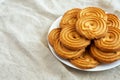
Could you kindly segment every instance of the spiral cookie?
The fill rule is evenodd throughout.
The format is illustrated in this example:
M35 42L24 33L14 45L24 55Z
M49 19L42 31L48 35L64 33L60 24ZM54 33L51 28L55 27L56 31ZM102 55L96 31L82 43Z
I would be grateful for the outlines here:
M54 49L56 53L57 54L61 57L65 59L69 59L81 56L85 50L85 48L77 50L74 51L69 49L65 47L64 46L59 40L56 40L54 45Z
M67 11L64 15L65 17L65 15L69 15L73 14L77 15L79 11L80 13L81 9L77 8L73 8L73 9Z
M118 29L114 27L110 27L108 28L108 32L105 36L105 37L102 38L97 40L94 40L95 44L95 46L99 48L101 50L107 52L112 52L119 51L120 49L120 29Z
M102 18L106 21L107 21L107 16L104 11L104 10L101 9L96 7L88 7L83 9L82 9L80 13L78 15L79 19L80 18L83 16L93 16L97 17Z
M116 52L111 52L107 53L109 52L104 52L98 49L93 45L92 45L90 49L91 54L95 57L94 58L103 63L110 63L115 61L119 59L120 59L120 51Z
M48 38L50 45L53 46L53 45L57 38L58 40L61 29L60 28L56 28L54 29L49 33Z
M84 54L78 58L74 59L71 59L70 62L76 66L80 68L87 69L96 67L99 63L99 62L95 60L92 56L90 56L88 51L87 51L85 52L84 53Z
M106 23L104 19L93 16L85 16L83 17L82 17L79 19L78 20L76 23L76 29L79 34L88 39L97 39L102 37L105 36L106 32L107 34L108 28L106 25Z
M67 26L65 25L68 25L72 27L76 27L75 26L77 19L77 15L79 11L80 13L80 9L76 8L73 9L68 11L67 11L62 18L61 22L60 23L60 27L63 28Z
M107 20L107 26L109 27L110 26L118 28L120 28L120 22L117 16L113 14L107 14L108 19Z
M68 48L72 50L76 50L81 49L86 47L88 47L86 46L90 44L90 40L88 40L82 37L76 32L75 28L71 27L67 27L63 28L60 34L60 41Z

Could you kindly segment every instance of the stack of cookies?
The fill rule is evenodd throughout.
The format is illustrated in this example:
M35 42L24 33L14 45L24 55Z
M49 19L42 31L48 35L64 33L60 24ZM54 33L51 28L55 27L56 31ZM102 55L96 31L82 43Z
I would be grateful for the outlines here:
M103 10L99 8L95 7L89 7L82 9L76 8L69 10L64 14L61 20L60 25L59 27L54 29L49 33L48 38L50 44L53 48L58 56L63 57L61 58L66 59L68 60L74 65L80 68L86 69L93 68L100 64L104 63L107 64L120 60L120 21L116 15L114 14L107 13Z

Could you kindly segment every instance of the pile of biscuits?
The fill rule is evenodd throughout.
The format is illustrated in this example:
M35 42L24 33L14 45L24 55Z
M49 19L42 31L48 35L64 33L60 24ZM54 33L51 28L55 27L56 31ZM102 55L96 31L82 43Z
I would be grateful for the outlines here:
M87 69L93 68L101 64L107 64L120 60L120 21L116 15L115 14L107 13L103 10L101 8L95 7L87 7L83 9L76 8L69 10L64 14L60 22L60 23L59 27L54 29L49 33L48 38L50 44L53 48L58 56L63 57L61 58L66 59L69 61L74 65L80 68Z

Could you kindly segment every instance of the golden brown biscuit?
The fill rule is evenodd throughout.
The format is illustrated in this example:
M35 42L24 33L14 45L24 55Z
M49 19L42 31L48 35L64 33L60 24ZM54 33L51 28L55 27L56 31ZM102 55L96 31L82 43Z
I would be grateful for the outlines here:
M71 27L67 27L63 28L60 34L60 40L62 44L65 44L63 45L72 50L76 50L81 49L86 47L90 44L90 40L88 40L82 37L76 32L75 28Z
M90 49L91 54L95 57L94 58L103 63L110 63L120 59L120 51L116 52L111 52L107 53L109 52L104 52L97 48L93 45L92 45Z
M63 28L68 26L75 27L75 26L77 19L77 15L79 11L80 13L81 9L77 8L73 8L75 9L68 10L63 16L60 23L60 27Z
M59 35L61 31L61 28L56 28L54 29L49 33L48 38L50 45L53 46L53 45L57 38L58 40L59 36Z
M120 29L118 29L114 27L109 27L108 32L105 36L105 37L102 38L97 40L94 40L95 44L96 48L97 47L101 50L107 52L111 52L120 51Z
M82 55L85 50L85 48L77 50L74 51L67 48L58 40L60 39L56 40L54 45L54 49L56 53L57 54L61 57L65 59L69 59L78 57Z
M84 54L79 57L80 58L71 59L70 62L74 65L80 68L87 69L96 67L99 63L99 62L94 59L89 53L87 50L86 52L82 53Z
M84 16L93 16L97 17L102 18L106 21L107 21L107 16L105 12L103 12L105 11L101 9L96 7L89 7L82 9L80 13L79 11L78 17L80 18Z
M112 27L111 26L113 27L120 28L120 22L117 16L113 14L107 14L107 18L108 16L107 21L107 26L110 27L108 26Z
M78 13L79 12L82 10L79 8L75 8L68 10L64 15L64 16L67 15L75 14L76 16Z
M98 39L102 37L104 37L108 30L108 27L106 25L106 21L104 19L93 16L85 16L83 17L82 17L79 19L78 20L76 23L76 29L79 34L88 39Z

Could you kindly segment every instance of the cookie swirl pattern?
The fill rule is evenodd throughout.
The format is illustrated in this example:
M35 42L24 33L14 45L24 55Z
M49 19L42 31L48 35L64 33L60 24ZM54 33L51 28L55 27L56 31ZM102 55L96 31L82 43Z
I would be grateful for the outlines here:
M95 44L95 46L99 48L101 50L107 52L112 52L119 51L120 49L120 29L118 29L114 27L109 27L108 32L105 37L102 38L97 40L94 40Z
M103 63L110 63L115 61L119 59L120 59L120 51L116 52L104 52L97 48L93 45L92 45L90 50L91 54L95 57L94 58Z
M78 20L76 23L76 29L79 34L88 39L97 39L102 37L105 36L106 32L107 34L108 28L106 25L106 23L104 19L93 16L85 16L79 19Z
M59 37L61 30L61 28L56 28L54 29L49 33L48 38L50 45L53 46L54 45L54 41L56 41Z
M70 62L76 66L83 69L87 69L96 67L99 63L99 62L92 57L87 50L85 53L84 51L84 54L78 58L74 59L71 59Z
M73 9L72 9L68 11L64 14L60 23L60 27L63 28L68 26L75 27L75 26L77 19L78 12L82 11L80 10L82 9L75 8Z
M78 57L82 55L85 50L85 48L77 50L71 50L67 48L61 43L59 39L55 41L54 48L55 52L61 57L65 59L69 59Z
M106 21L107 21L107 16L104 10L101 9L96 7L89 7L82 9L80 13L78 14L79 18L80 18L84 16L93 16L97 17L102 18Z
M108 19L107 20L107 26L110 27L108 26L112 27L111 26L113 27L120 28L120 22L117 16L113 14L107 14Z
M90 44L90 40L88 40L82 37L76 32L75 28L71 27L65 27L67 28L63 28L60 34L60 41L68 48L72 50L76 50L81 49L86 47Z

